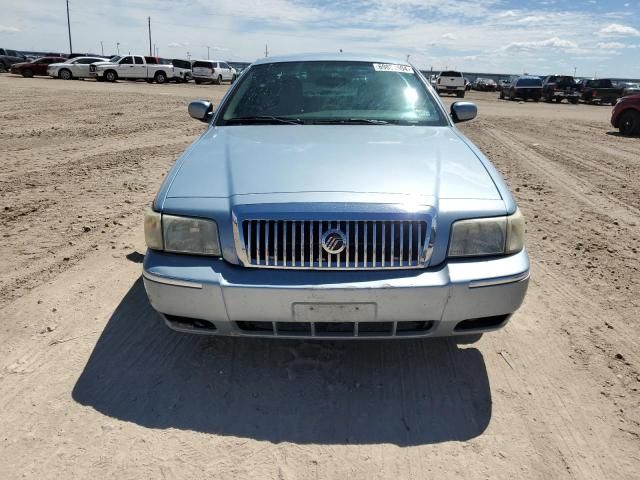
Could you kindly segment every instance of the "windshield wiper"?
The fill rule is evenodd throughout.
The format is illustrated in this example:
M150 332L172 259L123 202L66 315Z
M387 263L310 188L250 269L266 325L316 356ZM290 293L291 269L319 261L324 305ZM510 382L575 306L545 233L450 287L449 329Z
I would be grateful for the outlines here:
M246 116L244 117L235 117L225 120L226 124L237 123L258 123L271 122L287 124L296 125L303 124L302 120L293 118L274 116Z
M392 122L389 121L374 119L360 118L349 118L345 119L329 119L309 120L305 122L308 124L352 124L356 125L360 124L373 125L386 125Z

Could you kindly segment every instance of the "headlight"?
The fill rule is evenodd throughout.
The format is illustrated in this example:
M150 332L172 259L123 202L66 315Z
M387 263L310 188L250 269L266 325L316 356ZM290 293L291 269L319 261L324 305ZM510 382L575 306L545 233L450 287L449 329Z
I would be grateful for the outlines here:
M512 216L464 220L456 222L452 225L452 231L450 240L448 257L457 257L491 256L516 253L524 249L524 219L518 209Z
M221 252L218 235L217 224L211 220L160 214L150 209L145 213L145 237L147 245L150 249L163 250L168 252L215 256L220 256Z

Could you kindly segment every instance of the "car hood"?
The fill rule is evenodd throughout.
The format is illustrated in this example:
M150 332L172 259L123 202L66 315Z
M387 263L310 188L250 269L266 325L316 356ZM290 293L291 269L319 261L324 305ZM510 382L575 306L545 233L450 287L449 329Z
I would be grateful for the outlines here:
M226 198L239 195L312 192L386 193L439 198L459 198L497 200L502 199L497 188L482 162L459 135L451 127L432 127L353 125L331 126L309 125L269 125L265 126L232 126L211 128L186 152L170 185L167 194L167 198L208 197Z

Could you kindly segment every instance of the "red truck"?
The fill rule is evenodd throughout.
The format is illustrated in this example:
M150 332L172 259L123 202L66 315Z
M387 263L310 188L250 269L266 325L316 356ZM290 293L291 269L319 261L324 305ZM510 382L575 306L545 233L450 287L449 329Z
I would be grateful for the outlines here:
M640 135L640 95L632 95L621 98L615 106L612 112L611 124L614 128L618 128L621 134L627 136L633 136Z

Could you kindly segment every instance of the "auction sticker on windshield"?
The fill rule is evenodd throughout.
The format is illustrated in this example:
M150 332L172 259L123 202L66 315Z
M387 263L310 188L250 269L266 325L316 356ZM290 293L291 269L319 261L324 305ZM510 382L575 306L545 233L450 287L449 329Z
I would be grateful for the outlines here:
M386 64L374 63L373 66L375 71L390 72L409 73L413 73L413 68L407 65L391 64Z

